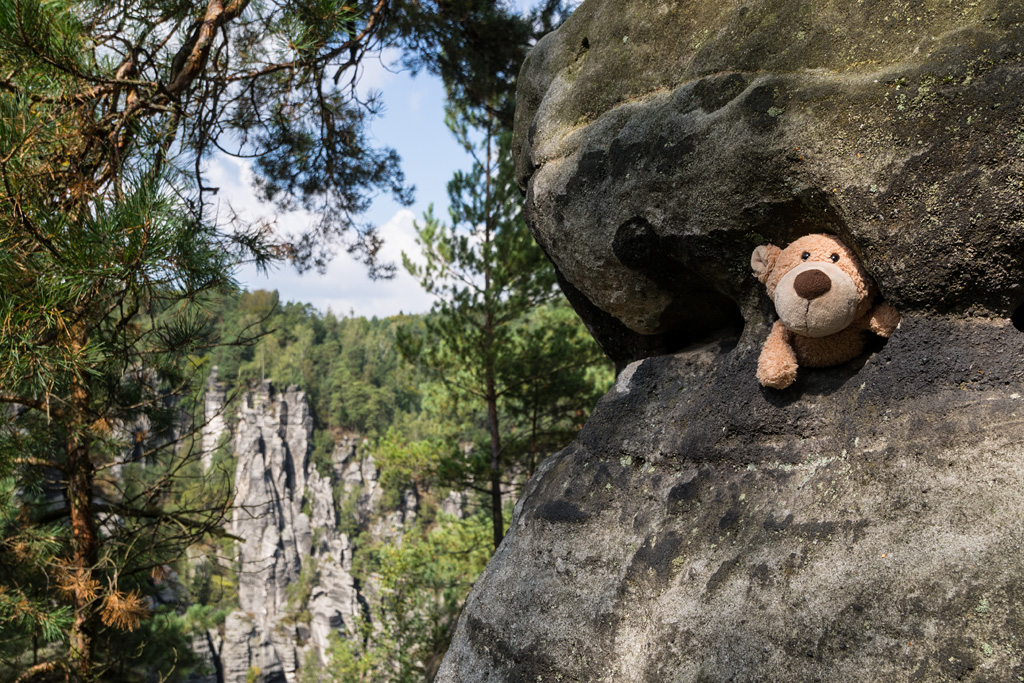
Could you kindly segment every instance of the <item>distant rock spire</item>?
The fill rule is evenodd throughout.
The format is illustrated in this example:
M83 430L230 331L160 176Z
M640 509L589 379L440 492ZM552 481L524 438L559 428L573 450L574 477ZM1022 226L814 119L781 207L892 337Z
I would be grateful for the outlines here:
M227 431L227 426L224 416L226 401L226 386L218 380L218 367L213 365L207 384L204 400L204 418L201 430L201 446L202 450L201 459L204 472L209 470L212 464L213 455L222 435Z

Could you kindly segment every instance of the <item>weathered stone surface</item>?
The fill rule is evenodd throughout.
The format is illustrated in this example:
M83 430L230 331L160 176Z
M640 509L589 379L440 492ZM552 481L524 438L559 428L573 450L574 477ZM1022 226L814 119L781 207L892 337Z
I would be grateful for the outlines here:
M245 540L240 549L239 603L242 611L251 612L264 619L270 615L284 613L287 600L285 587L298 578L310 531L309 518L302 510L309 444L312 432L312 422L303 394L294 390L276 396L268 382L257 391L247 393L239 412L239 422L235 436L235 451L238 457L235 479L235 511L230 531Z
M418 502L412 489L405 491L399 508L391 510L382 510L381 501L383 491L379 483L379 471L371 454L358 454L356 446L343 441L338 447L335 454L335 470L337 479L341 482L345 496L353 499L352 513L357 524L368 531L372 537L379 539L399 537L403 529L414 522L418 509Z
M225 415L227 400L227 388L218 378L218 368L214 365L208 379L204 399L204 422L201 427L201 444L202 452L201 459L204 471L209 470L212 463L214 454L222 436L228 431Z
M352 575L353 548L347 535L337 531L336 514L329 480L320 477L319 473L314 469L309 476L307 484L307 498L312 503L311 527L315 530L306 562L316 562L316 578L307 601L307 609L310 614L310 643L322 663L326 663L330 635L335 634L353 634L356 620L362 613L361 598L357 584Z
M220 683L224 680L219 653L222 649L222 639L217 631L209 631L192 637L191 651L197 662L186 678L186 683Z
M1024 334L1004 321L909 315L887 345L843 368L804 372L789 391L761 389L754 376L760 340L699 345L677 354L638 361L625 369L573 445L544 463L519 502L509 534L473 590L438 679L445 682L508 681L1013 681L1024 675L1024 614L1018 601L1024 578Z
M357 583L352 575L352 548L347 535L339 531L330 480L323 477L309 459L313 423L304 393L293 387L277 393L269 382L243 396L233 437L237 462L235 480L235 510L230 531L246 541L239 546L239 610L228 617L220 653L225 683L250 683L295 682L310 650L324 663L331 634L349 635L362 611ZM309 593L303 596L294 585L305 572ZM376 484L376 469L367 473Z
M1001 681L1024 680L1024 621L1016 596L1024 582L1024 336L1008 319L1024 300L1024 130L1020 116L1024 87L1024 5L996 0L967 3L732 1L678 3L587 0L561 30L538 43L521 76L515 150L531 228L558 267L567 295L608 353L625 368L574 444L542 465L519 504L509 534L470 596L438 681ZM851 245L905 320L892 339L841 367L804 373L783 392L760 388L753 373L772 309L749 272L750 251L763 240L783 244L810 232L832 232Z
M809 232L834 232L857 252L889 301L902 311L985 312L1008 317L1024 300L1024 125L1019 115L1024 105L1024 6L1014 0L963 2L736 0L686 2L587 0L559 30L537 43L520 76L514 153L531 229L559 269L568 296L609 354L620 363L681 348L708 334L761 319L767 307L748 271L749 252L765 239L782 244Z
M221 653L221 658L225 683L250 683L255 680L265 683L287 683L280 655L268 635L261 627L253 615L239 611L228 614L224 627L224 636Z
M354 637L357 619L369 618L374 586L361 586L352 574L354 548L348 536L338 529L338 515L352 515L354 524L376 538L397 538L415 518L418 502L410 492L397 510L382 511L378 469L369 455L361 456L358 449L364 440L353 435L340 440L333 455L331 471L322 474L310 459L313 423L305 393L293 385L281 393L269 381L243 395L231 441L237 459L235 477L235 508L229 531L244 540L237 553L239 609L226 618L222 642L199 643L200 656L221 672L225 683L296 683L311 656L326 665L331 636ZM211 415L211 401L223 413L223 394L208 390L206 412ZM337 510L332 485L338 484L342 501L352 501L351 509ZM458 508L458 497L447 508Z

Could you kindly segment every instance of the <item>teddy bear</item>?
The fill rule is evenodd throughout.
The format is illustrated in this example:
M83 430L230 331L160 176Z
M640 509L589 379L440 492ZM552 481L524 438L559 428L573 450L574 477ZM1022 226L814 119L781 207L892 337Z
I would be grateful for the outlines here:
M825 367L841 364L858 356L864 348L866 330L888 339L900 322L900 314L886 302L876 302L878 295L877 287L849 248L834 236L823 234L811 234L798 239L783 249L770 244L756 247L750 259L754 275L765 285L779 317L766 340L758 362L757 377L763 386L782 390L795 382L798 366Z

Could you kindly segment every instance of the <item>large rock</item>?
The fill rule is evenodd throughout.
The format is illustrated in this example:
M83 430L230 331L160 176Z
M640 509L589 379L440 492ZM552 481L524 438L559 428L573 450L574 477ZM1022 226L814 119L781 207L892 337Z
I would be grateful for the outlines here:
M237 460L235 478L235 508L230 530L245 541L239 546L239 610L228 616L221 651L225 683L295 683L310 654L325 664L331 635L350 636L363 612L358 584L352 574L353 549L347 535L339 531L331 481L321 475L309 458L313 424L305 394L293 386L280 393L268 382L244 395L233 439Z
M447 683L514 681L787 681L1014 681L1024 674L1024 612L1019 601L1024 573L1024 335L1005 322L936 320L913 315L880 353L840 370L807 372L785 393L760 388L754 377L757 349L713 343L634 363L624 371L572 446L545 462L517 506L511 529L470 596L438 680Z
M509 533L470 596L439 675L442 682L553 681L1024 681L1024 553L1024 335L1010 319L1024 298L1022 4L1018 2L798 2L794 0L666 2L587 0L559 31L538 43L521 76L515 151L531 227L558 267L570 298L604 347L625 368L574 444L544 463L519 501ZM749 270L750 251L764 239L781 243L818 230L839 234L858 254L905 318L887 345L877 339L859 359L836 368L803 371L785 392L761 388L754 374L772 308Z
M235 480L235 509L230 531L244 540L239 549L239 603L242 611L253 613L260 623L285 613L288 600L286 587L298 579L303 559L309 556L311 537L310 518L303 508L309 446L312 434L312 421L304 395L296 390L276 394L268 381L258 390L246 394L239 412L239 422L235 435L235 450L237 457Z
M358 622L372 617L371 603L378 588L361 584L352 574L355 549L348 535L339 528L339 517L377 539L400 539L403 530L416 519L418 503L410 491L396 510L381 510L380 473L371 456L358 453L362 440L351 434L337 443L329 472L321 473L310 458L313 421L305 394L294 385L280 392L268 381L243 395L233 432L233 444L236 457L234 513L229 530L240 539L237 558L239 609L228 616L219 650L213 649L226 683L296 683L303 678L303 667L311 663L327 664L332 637L358 637ZM210 416L213 401L223 413L221 394L208 390L206 412ZM339 489L342 510L335 505L334 485Z
M753 0L699 0L692 2L587 0L558 31L542 39L530 55L520 77L514 152L531 228L558 268L570 299L609 354L620 363L677 349L718 330L735 330L763 317L764 301L747 269L751 248L767 239L783 244L804 233L824 231L838 234L859 253L888 300L902 310L919 309L950 313L988 312L1007 317L1024 301L1024 194L1023 5L1013 0L957 2Z

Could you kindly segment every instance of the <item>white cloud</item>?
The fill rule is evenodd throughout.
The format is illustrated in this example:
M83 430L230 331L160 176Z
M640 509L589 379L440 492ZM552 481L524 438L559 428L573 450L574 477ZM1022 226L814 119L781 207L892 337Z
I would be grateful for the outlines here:
M301 276L285 264L266 276L261 276L252 269L245 269L239 276L248 289L277 289L282 301L296 301L307 302L323 312L330 310L339 315L348 315L386 317L401 313L422 313L428 311L433 300L401 266L401 251L413 254L418 253L413 225L414 213L403 208L379 228L385 243L379 256L399 266L394 279L373 281L368 276L365 267L342 253L329 265L324 275L312 271Z
M290 265L282 264L266 275L259 274L254 267L244 267L236 275L246 289L277 289L282 301L308 302L324 313L329 309L340 315L388 317L400 313L420 313L428 311L433 300L402 267L402 251L414 256L419 253L414 227L415 214L410 209L400 209L378 227L384 244L379 255L382 261L394 263L399 270L392 280L370 280L365 267L341 251L329 265L326 273L309 272L300 276ZM313 219L313 215L301 211L277 215L273 206L259 201L251 187L252 170L248 161L221 155L212 160L204 175L208 185L220 188L215 198L220 216L227 217L233 211L248 221L264 217L276 217L278 231L284 234L301 232Z

